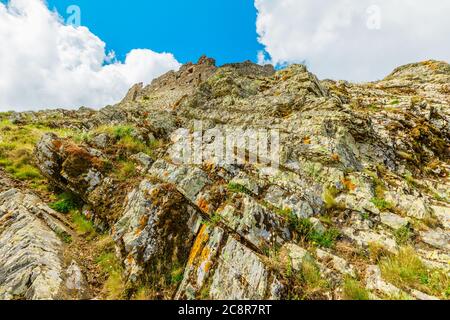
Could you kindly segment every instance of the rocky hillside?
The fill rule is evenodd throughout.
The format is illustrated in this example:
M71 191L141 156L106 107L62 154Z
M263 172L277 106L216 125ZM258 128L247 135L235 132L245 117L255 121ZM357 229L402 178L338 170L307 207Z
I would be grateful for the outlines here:
M302 65L293 65L279 71L247 62L216 67L214 60L203 57L195 64L186 64L177 72L170 72L145 87L141 84L134 86L121 103L96 111L84 108L74 111L62 110L0 114L0 299L418 299L450 299L450 66L447 62L429 61L402 66L380 81L361 84L327 80L320 81ZM264 130L278 130L281 148L277 167L249 161L251 144L237 164L206 158L196 164L175 162L171 155L184 127L192 132L200 120L204 131L225 128Z

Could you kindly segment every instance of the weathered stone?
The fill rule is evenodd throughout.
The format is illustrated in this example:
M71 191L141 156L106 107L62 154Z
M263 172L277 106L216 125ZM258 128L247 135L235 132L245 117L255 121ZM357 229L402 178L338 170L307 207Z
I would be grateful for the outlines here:
M272 212L260 204L251 197L246 195L238 195L233 198L234 205L228 205L217 212L223 219L223 223L253 244L262 250L275 244L281 245L290 239L291 234L285 220L279 215Z
M440 300L440 299L434 296L431 296L419 291L415 290L411 290L411 295L419 300L428 301L433 301Z
M101 134L96 135L92 138L90 142L96 147L102 149L107 148L111 141L111 140L108 134L104 133L99 133Z
M47 207L35 196L23 193L16 189L11 189L0 194L0 299L16 299L43 300L69 298L78 298L77 294L67 290L64 285L65 278L62 254L64 244L58 236L64 237L69 235L60 234L61 230L68 231L62 222L58 222L58 227L54 227L58 221L51 215L58 215ZM78 289L82 291L87 290L81 282ZM46 222L51 222L50 226Z
M65 285L70 295L74 299L79 300L88 299L89 295L85 278L80 268L76 262L72 260L72 262L66 271L66 278Z
M142 152L135 155L131 156L131 159L135 161L139 166L139 170L142 172L147 172L150 168L153 163L154 162L152 158L146 154Z
M395 230L398 230L402 228L407 226L410 222L408 220L402 217L395 214L384 212L380 214L381 222L386 225Z
M317 257L322 263L331 268L345 275L348 275L352 277L356 277L356 272L354 266L350 265L346 260L342 258L332 254L326 251L321 249L317 249L316 252Z
M446 229L450 229L450 207L434 206L432 208L434 212L435 215Z
M63 190L67 191L76 195L92 207L95 214L94 220L99 227L106 225L110 226L117 220L118 216L122 211L124 199L128 190L124 187L119 188L113 178L109 176L111 173L106 167L107 160L100 151L82 145L78 145L66 139L62 139L51 133L44 135L38 143L35 149L36 162L39 169L50 181L54 185Z
M273 271L265 265L269 249L287 245L290 260L298 270L309 254L291 242L301 231L295 229L295 219L311 219L317 232L325 232L320 215L325 215L327 227L339 228L343 235L337 240L336 249L317 249L315 264L330 286L322 296L337 299L344 275L362 274L367 267L358 263L352 266L342 258L374 243L393 253L397 251L395 232L409 224L424 242L416 244L416 251L427 266L448 269L448 257L448 186L450 128L449 99L450 67L446 62L428 61L400 67L385 79L370 83L353 84L343 81L319 80L302 65L295 65L276 71L270 66L261 66L248 62L217 67L212 59L203 57L195 64L189 63L156 79L145 88L140 84L133 87L121 103L95 111L86 109L43 111L12 114L11 120L19 125L38 124L53 128L64 128L92 135L91 129L101 126L132 126L136 128L129 137L137 144L158 141L152 153L155 163L144 154L130 155L139 151L117 150L108 144L108 136L94 131L94 138L79 144L46 133L36 147L36 164L53 185L76 194L92 208L82 212L105 232L112 226L120 258L125 267L124 279L132 280L167 277L173 267L187 266L176 296L180 298L264 299L281 297L285 281L276 281ZM171 156L178 142L190 143L192 130L198 127L198 121L202 121L202 132L227 128L239 133L243 129L280 131L280 150L272 168L265 163L255 164L241 156L239 164L214 161L212 152L200 158L197 149L191 162ZM35 216L50 233L68 238L71 232L66 222L44 209L38 201L30 200L24 210ZM397 295L398 291L382 280L379 271L369 268L373 296ZM116 175L122 160L135 161L139 173L126 181ZM61 276L61 281L75 288L79 273L73 268L70 281ZM253 152L256 145L255 139L234 151ZM202 151L209 150L215 139L206 135ZM411 292L413 298L427 298L421 293ZM200 228L200 214L208 221ZM11 189L0 181L0 191ZM22 183L14 182L14 187L23 188ZM268 155L261 155L260 160L267 160ZM169 295L176 292L171 285Z
M151 174L166 182L176 185L177 189L191 201L195 203L198 195L202 190L210 181L207 174L199 168L184 166L177 166L164 160L159 160L154 163L149 172Z
M313 218L309 218L309 220L312 224L313 229L318 233L320 234L324 234L326 232L326 228L325 227L319 219L312 217Z
M213 276L212 282L209 294L212 299L225 300L260 300L270 298L277 298L272 295L277 293L277 281L263 262L255 253L232 238L230 238L219 256L219 264Z
M113 237L125 263L126 271L132 281L138 279L148 266L152 266L158 272L171 272L171 268L177 264L184 265L188 259L193 240L198 230L201 219L197 212L172 185L164 184L154 184L144 179L140 185L128 195L128 200L121 218L114 227Z
M372 290L378 291L388 296L399 297L404 294L404 292L390 283L385 282L382 278L381 269L377 266L369 266L366 270L366 285L367 289Z
M199 232L192 248L190 254L182 282L177 292L176 299L193 299L197 298L200 292L205 288L207 284L206 282L213 272L216 265L217 257L223 241L225 231L217 227L214 228L204 225Z
M352 228L344 228L343 233L354 241L360 246L366 248L372 243L377 244L382 246L389 251L395 254L398 250L396 240L391 236L380 230L378 232L362 230L356 230Z
M430 245L439 249L448 250L450 253L450 232L439 229L435 230L431 230L426 232L422 232L420 233L421 235L422 241Z
M313 261L312 257L308 251L294 244L287 244L282 248L281 252L286 252L287 256L290 260L290 262L292 269L296 271L300 271L302 268L303 263L306 261Z

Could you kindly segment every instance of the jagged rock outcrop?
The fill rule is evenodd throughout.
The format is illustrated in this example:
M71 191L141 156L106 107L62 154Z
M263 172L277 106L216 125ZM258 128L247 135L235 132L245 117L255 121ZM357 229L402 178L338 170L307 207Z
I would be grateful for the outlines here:
M120 183L116 181L110 176L110 172L108 168L108 158L99 150L85 146L79 145L69 140L60 138L54 134L50 133L44 135L38 143L36 147L35 157L37 165L40 170L51 182L59 188L74 193L84 201L92 206L98 214L95 216L97 224L102 229L112 225L118 218L121 213L126 195L126 188L120 188Z
M45 134L36 146L36 165L52 184L77 195L95 211L94 220L112 233L128 284L149 283L167 293L164 298L193 299L287 299L291 298L348 299L348 283L359 282L369 298L447 299L448 292L427 287L420 283L395 281L393 266L406 245L417 257L418 269L439 275L440 283L448 283L449 259L450 184L448 179L450 160L450 67L446 62L430 61L403 66L381 81L359 84L328 80L321 81L300 64L276 71L270 66L260 66L247 62L216 67L213 60L202 57L197 64L188 64L155 80L149 86L135 85L122 102L95 112L83 110L85 139L60 138L53 134ZM277 167L248 161L254 145L247 143L239 163L215 162L208 152L199 162L179 163L173 156L177 150L177 142L195 140L182 134L192 132L200 120L202 124L201 133L230 129L278 130L280 145ZM104 125L134 127L122 141L123 127L115 133L90 130ZM46 122L43 115L36 113L32 118L14 115L21 123ZM198 151L210 150L215 138L207 137ZM66 119L64 128L78 128L77 120ZM77 283L76 268L72 268L71 284ZM125 167L130 169L118 178L116 170Z

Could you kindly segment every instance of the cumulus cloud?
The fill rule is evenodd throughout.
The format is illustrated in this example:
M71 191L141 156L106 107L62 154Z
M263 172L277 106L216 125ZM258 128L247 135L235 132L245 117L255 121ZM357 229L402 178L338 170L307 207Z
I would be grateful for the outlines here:
M330 78L357 81L369 81L383 78L398 65L430 59L450 61L450 43L449 39L450 23L448 16L450 9L450 1L434 0L358 0L255 0L255 5L258 11L257 28L260 43L264 45L266 51L258 53L258 58L262 63L268 59L275 64L306 63L312 71L322 78Z
M0 3L0 111L13 110L25 110L60 107L75 108L80 106L99 107L119 101L126 93L130 86L138 82L148 83L154 78L170 70L179 68L179 64L171 53L157 53L147 49L137 49L129 52L124 62L116 61L113 56L105 51L106 44L86 28L66 25L56 13L50 11L42 0L12 0L7 4Z

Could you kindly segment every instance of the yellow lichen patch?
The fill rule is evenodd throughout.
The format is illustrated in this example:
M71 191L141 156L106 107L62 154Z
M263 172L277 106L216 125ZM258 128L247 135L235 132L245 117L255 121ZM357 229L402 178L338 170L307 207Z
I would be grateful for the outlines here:
M209 261L210 257L211 251L209 247L205 246L202 251L198 264L202 266L203 264L204 271L207 272L208 272L211 266L211 261Z
M430 60L422 62L423 64L424 65L428 67L432 70L434 71L439 70L439 64L435 61Z
M213 265L213 262L211 261L206 261L203 267L204 272L207 273L210 271Z
M310 145L311 143L311 138L309 137L304 137L303 140L303 144Z
M193 264L194 266L194 262L199 255L199 254L203 249L209 238L209 234L207 230L207 226L203 225L200 230L198 234L194 244L191 250L191 252L188 261L188 265L192 266Z
M211 172L215 169L215 165L214 162L206 161L204 165L204 167L205 171L210 172Z

